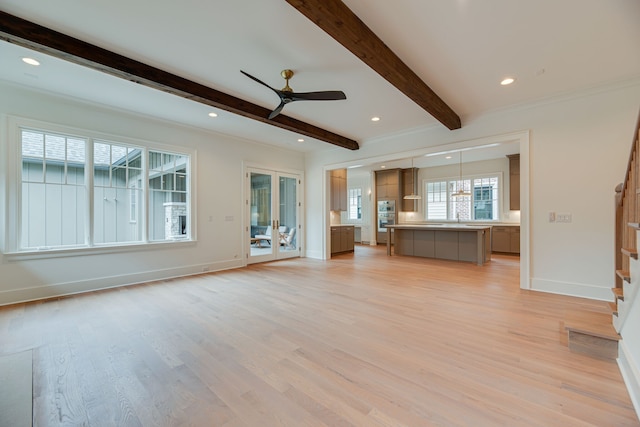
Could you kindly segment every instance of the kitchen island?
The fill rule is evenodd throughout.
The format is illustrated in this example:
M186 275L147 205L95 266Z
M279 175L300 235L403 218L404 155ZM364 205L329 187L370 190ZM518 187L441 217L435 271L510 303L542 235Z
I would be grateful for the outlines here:
M470 262L482 265L491 260L491 226L455 224L397 224L386 226L391 229L395 231L394 255L414 256ZM387 254L391 257L391 242L387 239Z

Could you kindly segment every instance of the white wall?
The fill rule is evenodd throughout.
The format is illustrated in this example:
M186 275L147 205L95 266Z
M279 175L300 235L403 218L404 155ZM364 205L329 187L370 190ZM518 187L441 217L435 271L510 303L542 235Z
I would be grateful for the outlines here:
M275 168L304 170L304 156L300 153L275 148L230 137L120 112L63 98L38 93L0 82L0 122L2 126L0 134L0 198L0 224L6 224L11 209L6 202L6 174L7 114L100 132L164 144L196 149L195 180L197 242L191 245L163 245L160 249L138 250L117 253L44 259L17 260L0 253L0 304L137 282L200 272L206 267L212 270L242 266L245 247L243 239L243 162ZM5 227L1 227L0 241L4 242L6 235Z
M323 258L326 252L322 244L326 231L321 213L326 199L323 176L324 170L367 159L384 157L393 158L408 157L400 153L428 147L529 130L530 238L530 276L525 286L540 290L599 299L612 300L610 289L613 285L614 263L614 214L613 201L614 187L623 179L640 102L640 82L591 91L580 96L565 97L524 107L516 107L473 118L463 118L463 129L449 131L440 125L377 141L365 142L360 150L353 152L345 150L307 155L307 194L324 194L323 198L307 199L307 255ZM573 221L568 224L547 222L549 211L572 214Z

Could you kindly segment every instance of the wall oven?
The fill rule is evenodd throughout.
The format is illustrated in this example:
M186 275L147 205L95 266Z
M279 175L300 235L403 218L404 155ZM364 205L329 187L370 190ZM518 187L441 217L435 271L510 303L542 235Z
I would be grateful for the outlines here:
M378 200L378 232L384 232L388 230L384 227L387 225L391 225L395 224L395 200Z

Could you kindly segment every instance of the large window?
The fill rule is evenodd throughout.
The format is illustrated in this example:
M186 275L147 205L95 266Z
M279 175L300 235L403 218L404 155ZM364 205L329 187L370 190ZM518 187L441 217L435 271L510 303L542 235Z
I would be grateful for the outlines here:
M11 247L23 251L167 241L190 239L191 232L190 221L191 216L189 183L190 155L127 143L93 138L89 135L79 136L24 127L19 129L20 143L21 185L17 189L16 199L21 201L16 217L21 223Z
M362 219L362 188L351 188L347 191L349 192L348 198L349 204L349 219L351 220L358 219L356 220Z
M427 196L425 200L426 206L426 220L494 221L499 219L500 180L498 175L487 175L487 176L449 180L427 181L425 192ZM461 189L463 194L459 193Z

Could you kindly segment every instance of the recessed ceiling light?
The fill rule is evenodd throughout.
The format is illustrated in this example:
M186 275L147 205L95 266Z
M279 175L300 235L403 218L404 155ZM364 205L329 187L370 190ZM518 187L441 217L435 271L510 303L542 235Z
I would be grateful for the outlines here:
M214 112L210 112L209 114L208 112L208 116L214 118L218 116L218 114Z
M385 165L381 165L381 168L384 169L387 167Z
M504 86L509 85L515 82L515 78L511 77L507 77L502 80L500 84Z
M304 142L304 139L302 138L298 138L297 141L300 142Z
M446 156L445 159L450 159L453 157L451 156Z
M22 60L24 62L30 65L36 66L40 65L40 62L35 59L27 57L23 57Z
M380 121L380 117L375 116L371 118L371 121L375 122Z

